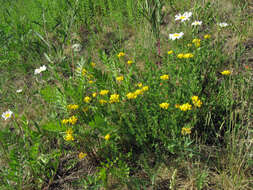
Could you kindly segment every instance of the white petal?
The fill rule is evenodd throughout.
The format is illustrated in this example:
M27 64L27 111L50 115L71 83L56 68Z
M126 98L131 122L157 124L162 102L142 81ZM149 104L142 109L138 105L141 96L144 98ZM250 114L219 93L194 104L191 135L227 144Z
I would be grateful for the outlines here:
M20 93L24 90L21 89L16 90L17 93Z

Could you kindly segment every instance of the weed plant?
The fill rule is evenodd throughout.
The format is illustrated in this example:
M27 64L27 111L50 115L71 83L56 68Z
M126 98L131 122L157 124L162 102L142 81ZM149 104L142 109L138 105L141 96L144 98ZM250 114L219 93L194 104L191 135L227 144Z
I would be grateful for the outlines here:
M1 86L1 108L3 112L0 131L0 153L1 157L0 182L1 189L53 189L57 187L68 189L70 184L73 189L120 189L191 189L252 189L252 134L251 130L252 70L249 59L244 59L245 55L252 55L244 40L250 37L250 16L244 14L244 28L237 27L241 24L233 22L226 14L217 11L224 2L202 1L195 0L193 4L180 1L165 1L103 0L93 1L89 0L21 1L2 1L0 34L2 46L0 50ZM241 13L248 10L249 2L245 2L236 6L236 17L242 18ZM12 81L25 80L14 85L7 82ZM15 89L20 83L24 86L21 90ZM233 46L232 40L236 41Z

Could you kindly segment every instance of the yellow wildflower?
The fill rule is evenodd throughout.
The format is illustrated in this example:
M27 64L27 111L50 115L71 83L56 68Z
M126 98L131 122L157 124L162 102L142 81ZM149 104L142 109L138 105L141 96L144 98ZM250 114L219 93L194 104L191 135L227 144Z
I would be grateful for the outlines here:
M165 102L158 105L163 109L168 109L169 105L169 104Z
M94 99L97 95L96 91L95 93L92 93L92 97L94 97Z
M101 99L100 98L99 102L102 106L103 105L107 103L107 100Z
M147 86L143 86L142 90L143 92L148 90L150 88Z
M71 110L75 110L79 108L79 106L75 104L71 104L67 105L67 108Z
M200 39L196 38L192 40L192 43L200 43Z
M137 85L140 89L141 88L143 84L142 83L138 83Z
M117 94L112 94L110 97L110 103L114 103L119 102L119 95Z
M192 105L191 105L188 103L182 105L180 105L179 108L181 111L185 111L190 110L192 109Z
M192 44L190 43L186 45L189 47L192 47Z
M191 128L187 127L183 127L181 131L181 134L184 135L191 134Z
M118 76L120 77L116 77L116 80L119 82L123 81L124 77L122 76Z
M132 92L129 93L126 95L128 99L133 99L137 98L137 95L134 93L130 93Z
M181 53L176 56L181 59L182 57L183 59L184 54Z
M182 56L187 59L188 58L192 58L193 56L193 54L189 53L187 53Z
M200 47L200 43L195 43L196 48L197 47Z
M137 96L142 94L144 92L140 89L138 89L134 92L135 96L136 94Z
M86 69L83 68L82 71L82 75L85 76L87 72Z
M109 93L109 90L101 90L100 93L100 95L105 95Z
M173 51L171 50L167 52L168 54L169 55L173 53Z
M74 141L74 138L72 134L66 134L64 138L66 141Z
M73 132L72 128L69 128L66 132L66 134L73 134Z
M107 141L110 139L110 134L108 134L103 138Z
M192 43L194 43L196 47L199 47L200 45L200 41L202 40L195 38L197 39L193 39Z
M210 39L211 37L211 35L207 34L205 35L204 36L205 39Z
M89 84L93 84L95 82L91 80L88 81Z
M87 156L87 154L82 152L80 152L78 156L79 159L81 160Z
M119 58L125 56L125 53L121 52L117 55L118 57Z
M97 65L93 62L90 63L92 67L95 67Z
M179 104L175 104L175 108L180 108L180 105Z
M89 103L91 100L92 99L88 96L87 95L84 99L84 102Z
M65 134L64 139L67 141L73 141L74 139L73 135L73 131L70 127L66 132L66 136Z
M163 75L159 77L161 78L159 79L164 80L168 80L169 79L169 75Z
M223 75L230 75L231 73L231 71L227 70L225 70L220 73Z
M64 119L60 122L63 124L66 124L70 121L68 119Z
M130 65L134 62L132 60L128 60L127 63L129 65Z
M77 121L77 117L73 116L68 119L69 123L73 124L74 125Z
M192 98L191 98L194 105L194 106L199 107L201 107L202 103L202 102L203 101L199 100L198 96L192 96Z

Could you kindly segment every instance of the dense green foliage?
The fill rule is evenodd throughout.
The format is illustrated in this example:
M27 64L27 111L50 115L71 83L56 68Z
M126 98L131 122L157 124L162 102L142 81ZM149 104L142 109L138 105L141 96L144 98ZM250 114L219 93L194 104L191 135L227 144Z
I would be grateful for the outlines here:
M121 188L132 189L159 188L159 178L168 180L165 189L180 189L176 178L179 165L185 161L196 163L203 160L210 169L215 164L216 175L223 172L233 180L229 187L237 189L251 189L252 155L250 140L252 136L250 128L252 109L252 68L244 57L250 52L245 42L251 35L252 24L249 19L247 1L232 1L238 3L219 13L221 1L194 1L190 2L153 0L149 1L121 0L17 0L9 1L1 0L0 13L0 70L0 88L2 118L0 130L0 164L0 189L48 189L61 188L70 182L73 189L117 189ZM191 182L194 189L221 189L226 186L224 182L215 181L208 169L199 167ZM193 13L188 20L175 20L175 15L188 11ZM202 147L215 148L215 156L205 154ZM191 25L194 20L201 20L202 24L195 26ZM166 167L174 169L163 176ZM234 20L226 15L235 11ZM219 25L223 22L230 23L225 28ZM214 187L207 180L218 182ZM224 165L224 154L229 157ZM5 110L13 110L13 114L8 114ZM187 170L192 171L190 163ZM20 87L23 91L17 92ZM185 34L175 34L181 32Z

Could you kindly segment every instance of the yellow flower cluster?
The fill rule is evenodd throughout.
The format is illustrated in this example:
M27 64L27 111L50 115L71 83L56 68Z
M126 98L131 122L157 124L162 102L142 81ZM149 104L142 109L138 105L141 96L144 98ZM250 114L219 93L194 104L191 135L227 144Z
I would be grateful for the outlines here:
M102 106L103 105L107 103L107 100L101 99L100 98L99 102Z
M69 123L74 125L77 121L78 119L76 118L78 117L72 116L68 119L64 119L60 122L63 124L68 124Z
M74 131L70 128L66 131L66 135L64 137L65 140L68 141L74 141L73 132Z
M194 43L196 47L199 47L200 45L200 41L202 40L195 38L197 39L194 39L193 38L192 43Z
M109 93L109 90L101 90L100 93L100 95L105 95Z
M195 56L191 53L187 53L185 54L181 53L176 56L181 59L184 58L186 59L194 57Z
M168 80L169 79L169 75L163 75L159 77L161 78L159 79L164 80Z
M107 141L110 139L110 134L108 134L103 138Z
M95 93L92 93L92 97L94 97L94 99L97 95L96 91Z
M173 53L173 51L171 50L167 52L168 54L169 55Z
M143 94L143 93L142 89L138 89L133 93L137 96Z
M225 70L220 73L223 75L230 75L231 73L231 71L227 70Z
M71 116L68 120L70 124L74 125L77 121L78 120L77 117L73 116Z
M82 71L82 76L85 76L87 74L87 70L83 68Z
M128 60L127 63L129 65L130 65L134 62L132 60Z
M131 92L126 95L128 99L136 99L138 95L142 95L143 93L149 89L149 87L148 86L144 86L140 89L138 89L134 92L133 93ZM142 85L142 83L139 83L138 86L141 87Z
M158 105L163 109L168 109L169 105L169 104L165 102Z
M191 128L187 127L183 127L181 131L181 134L184 135L191 134Z
M137 98L137 95L134 93L130 93L132 92L129 93L126 95L128 99L133 99Z
M71 104L67 105L67 108L71 110L75 110L79 108L79 106L75 104Z
M149 87L147 86L145 86L141 89L143 92L148 91Z
M88 96L87 95L84 99L84 102L89 103L91 100L92 99Z
M87 154L82 152L80 152L78 156L79 159L81 160L87 156Z
M123 81L124 77L122 76L118 76L120 77L116 77L116 81L120 82Z
M191 98L193 103L195 107L201 107L202 103L202 101L197 97L199 96L192 96Z
M137 85L140 89L141 88L143 84L142 83L138 83Z
M125 56L125 53L121 52L117 55L118 57L119 58Z
M115 103L119 102L119 95L117 94L112 94L110 97L110 103Z
M183 104L179 106L179 109L182 111L187 111L192 109L192 105L191 105L188 103L184 104Z
M207 34L205 36L204 34L204 39L210 39L211 37L211 35Z

